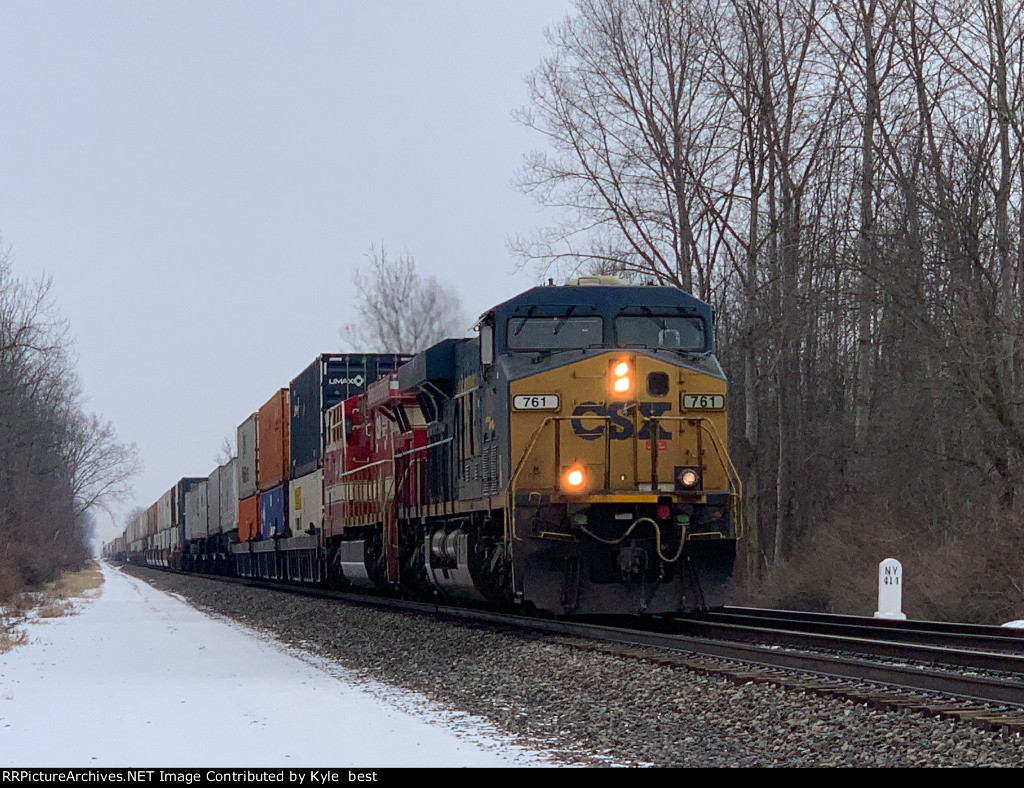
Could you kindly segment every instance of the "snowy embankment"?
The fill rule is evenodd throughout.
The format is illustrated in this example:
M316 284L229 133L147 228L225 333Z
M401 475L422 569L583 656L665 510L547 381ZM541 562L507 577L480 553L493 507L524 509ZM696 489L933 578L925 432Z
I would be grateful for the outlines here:
M543 755L517 747L478 719L442 711L418 696L364 680L334 665L282 646L234 622L212 618L138 580L105 566L105 581L98 599L78 604L79 613L63 618L39 619L28 625L28 643L0 656L0 767L443 767L552 766Z

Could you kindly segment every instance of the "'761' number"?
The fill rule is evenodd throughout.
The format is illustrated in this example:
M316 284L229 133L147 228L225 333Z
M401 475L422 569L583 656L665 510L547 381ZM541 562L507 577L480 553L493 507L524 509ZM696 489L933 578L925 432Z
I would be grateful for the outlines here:
M724 395L710 394L685 394L683 397L683 407L688 410L697 409L702 409L719 410L724 409Z
M559 399L557 395L549 394L544 395L518 395L513 398L513 408L517 410L557 410L559 405Z

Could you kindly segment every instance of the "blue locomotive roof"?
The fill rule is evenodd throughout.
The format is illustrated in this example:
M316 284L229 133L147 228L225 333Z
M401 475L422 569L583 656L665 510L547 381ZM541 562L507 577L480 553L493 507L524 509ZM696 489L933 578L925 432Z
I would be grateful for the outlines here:
M713 310L709 304L676 287L667 286L615 284L573 284L560 286L551 285L535 287L494 307L484 318L492 314L496 328L496 352L503 353L513 349L549 351L590 347L624 347L675 348L682 352L713 353L714 341L712 330ZM649 333L656 330L662 339L638 337L637 324L645 324Z
M594 312L612 317L626 307L664 308L679 309L703 316L710 322L711 318L711 306L705 302L678 288L669 286L599 285L551 285L534 287L490 309L499 317L505 317L521 313L535 307L535 312L542 307L591 307Z

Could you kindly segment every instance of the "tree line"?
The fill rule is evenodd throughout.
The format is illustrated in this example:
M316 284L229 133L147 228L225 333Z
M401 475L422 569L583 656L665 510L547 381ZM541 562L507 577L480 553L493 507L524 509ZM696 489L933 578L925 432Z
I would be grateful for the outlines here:
M992 621L1024 615L1024 518L1019 511L1024 485L1024 243L1024 6L999 0L853 0L577 0L574 11L547 31L550 53L528 77L530 100L516 117L545 138L545 150L529 154L516 178L518 187L555 211L553 223L509 242L514 252L544 275L596 271L680 286L715 304L719 350L730 379L731 446L746 485L743 587L752 601L870 614L878 560L894 555L905 565L907 612L913 616Z
M51 295L51 280L26 281L15 274L10 248L0 245L0 603L26 588L37 587L56 578L60 572L81 569L90 557L95 511L126 497L131 477L141 468L136 447L119 442L110 422L84 409L82 390L75 369L74 345L66 322L59 314Z

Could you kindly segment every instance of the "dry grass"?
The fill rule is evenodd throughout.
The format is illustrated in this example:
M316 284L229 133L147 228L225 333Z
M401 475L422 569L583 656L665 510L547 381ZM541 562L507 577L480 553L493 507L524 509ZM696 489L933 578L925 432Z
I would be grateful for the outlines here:
M57 599L65 600L75 598L92 597L97 595L93 592L100 588L103 582L103 578L98 566L95 562L90 562L89 566L78 572L63 574L59 580L54 583L53 588L50 594Z
M0 655L17 646L24 645L27 641L27 634L24 630L9 628L0 622Z
M37 618L57 618L72 614L75 611L73 605L67 601L55 601L42 605L36 612Z
M94 561L82 571L63 574L58 580L39 592L26 592L18 595L7 605L0 609L0 654L27 642L27 633L18 626L34 619L56 618L72 615L76 612L76 607L72 600L92 598L98 595L103 578L98 566Z
M40 598L35 613L37 618L55 618L74 614L77 610L71 600L96 597L103 582L103 578L98 566L94 561L85 568L76 572L65 573L56 581L45 589Z

